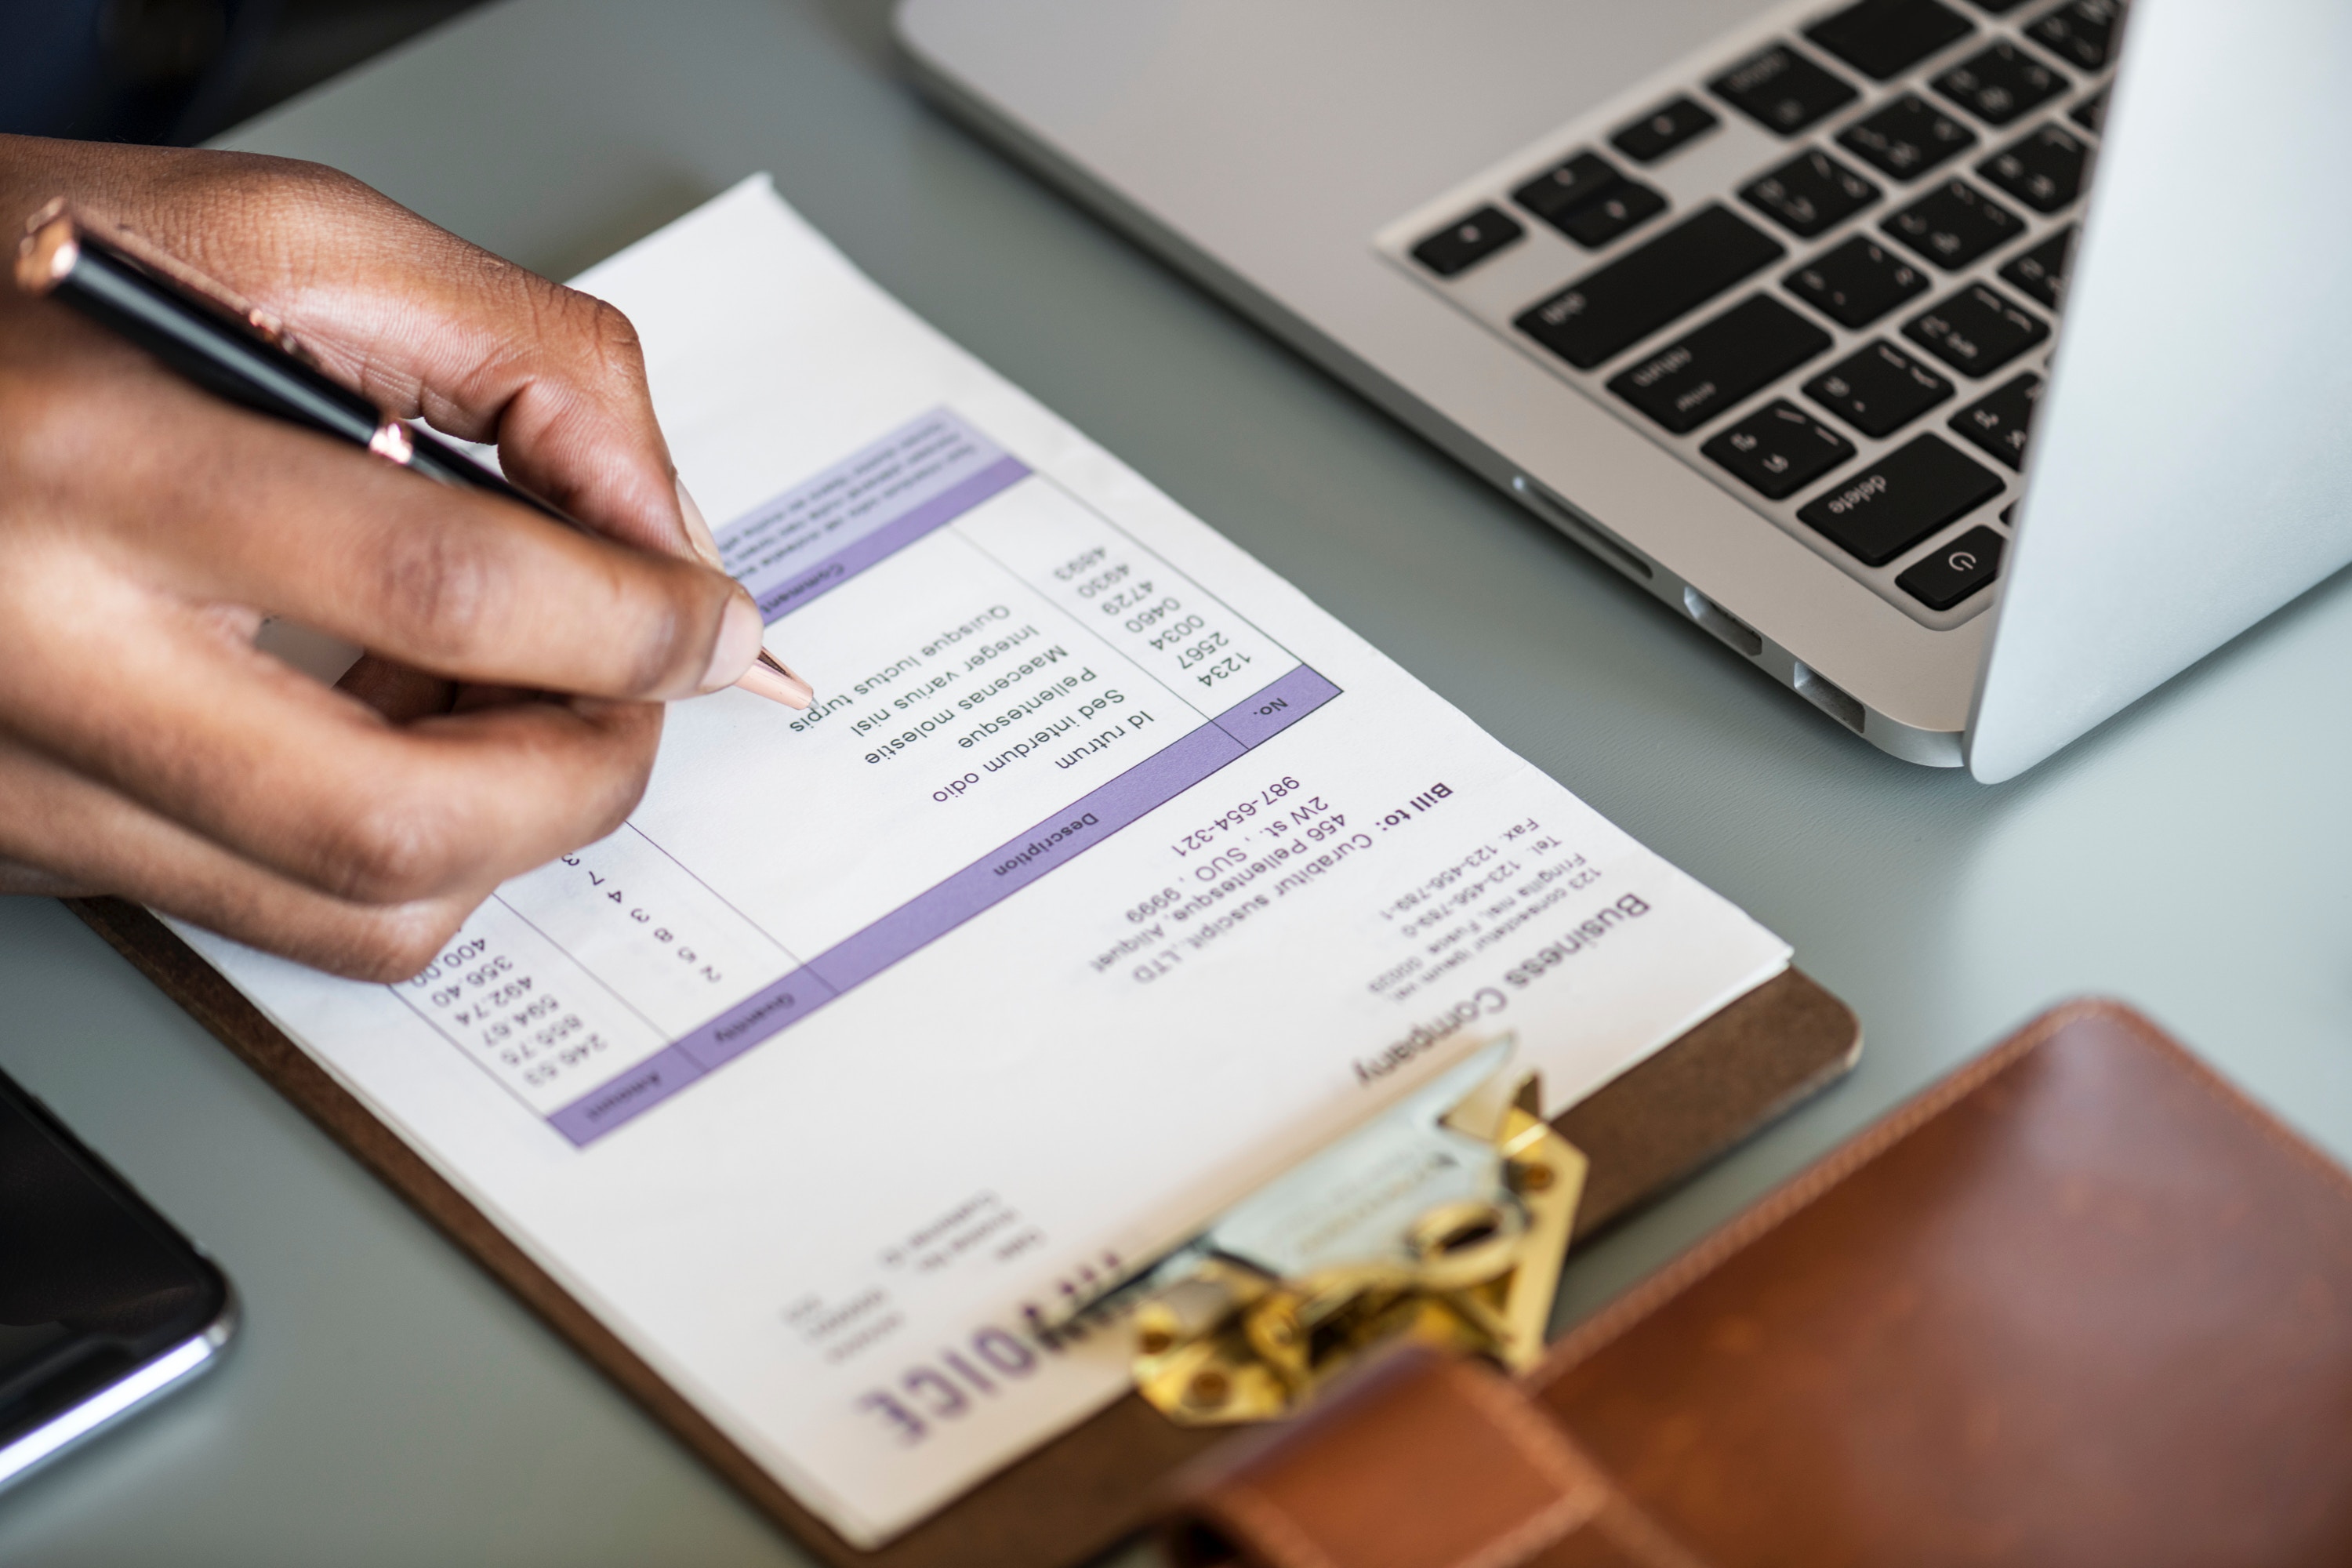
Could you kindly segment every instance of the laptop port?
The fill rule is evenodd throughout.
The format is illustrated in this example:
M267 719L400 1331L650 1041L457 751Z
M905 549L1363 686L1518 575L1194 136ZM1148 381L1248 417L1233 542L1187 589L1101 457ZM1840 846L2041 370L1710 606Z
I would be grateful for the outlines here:
M1864 724L1864 709L1859 701L1801 661L1794 661L1793 685L1796 690L1809 701L1857 734L1863 733Z
M1649 562L1614 538L1556 494L1522 475L1514 475L1510 482L1512 491L1549 523L1629 574L1645 582L1654 575Z
M1763 644L1759 635L1693 588L1685 584L1682 592L1683 604L1691 618L1722 642L1751 658L1760 656Z

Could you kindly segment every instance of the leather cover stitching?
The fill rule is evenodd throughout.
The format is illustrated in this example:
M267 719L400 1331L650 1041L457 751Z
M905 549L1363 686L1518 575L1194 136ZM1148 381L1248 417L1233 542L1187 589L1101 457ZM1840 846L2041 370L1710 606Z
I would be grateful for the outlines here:
M1529 1389L1542 1389L1841 1184L2071 1025L2096 1017L2119 1022L2139 1039L2160 1041L2185 1058L2187 1054L2128 1008L2109 1000L2087 1000L2062 1005L1882 1120L1733 1220L1678 1259L1567 1335L1526 1378Z
M1577 1450L1559 1426L1537 1412L1512 1385L1460 1362L1442 1363L1451 1391L1476 1408L1489 1425L1506 1437L1527 1464L1566 1492L1593 1484L1599 1479L1595 1466Z
M1565 1496L1455 1562L1451 1568L1512 1568L1540 1550L1562 1539L1591 1521L1604 1501L1601 1488L1596 1484L1583 1490Z
M2352 1173L2220 1074L2208 1064L2132 1009L2113 1004L2112 1017L2145 1043L2158 1047L2186 1068L2193 1082L2258 1131L2268 1141L2327 1178L2332 1184L2352 1194Z
M1272 1549L1276 1554L1276 1568L1337 1568L1337 1564L1307 1531L1298 1524L1275 1496L1252 1483L1239 1480L1220 1489L1213 1503L1241 1527L1241 1534Z
M1648 1515L1628 1500L1621 1509L1602 1514L1595 1526L1632 1557L1652 1568L1708 1568L1707 1564L1672 1537Z

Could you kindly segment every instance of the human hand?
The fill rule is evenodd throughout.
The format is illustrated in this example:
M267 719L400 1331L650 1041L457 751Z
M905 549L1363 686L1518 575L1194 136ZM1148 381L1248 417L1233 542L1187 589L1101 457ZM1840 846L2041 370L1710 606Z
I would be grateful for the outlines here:
M676 478L651 407L635 337L620 312L462 243L350 178L319 167L253 156L0 138L0 220L12 228L55 195L132 231L278 315L322 367L391 413L498 446L506 473L604 536L585 537L509 502L430 484L355 449L211 398L55 302L0 288L0 891L120 893L259 946L353 976L387 980L413 973L499 881L614 830L640 797L668 700L728 687L756 658L762 623L748 595L725 576ZM266 616L283 616L371 650L335 690L253 647Z

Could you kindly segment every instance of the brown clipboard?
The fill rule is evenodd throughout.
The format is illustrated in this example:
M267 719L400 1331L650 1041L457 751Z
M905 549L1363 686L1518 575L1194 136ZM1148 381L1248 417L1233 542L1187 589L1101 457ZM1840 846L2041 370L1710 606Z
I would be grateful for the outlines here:
M1021 1459L877 1551L857 1550L800 1504L206 963L145 909L115 899L67 900L70 908L153 983L470 1256L706 1462L817 1555L842 1568L1063 1568L1104 1550L1145 1524L1169 1475L1231 1435L1232 1429L1178 1428L1132 1394ZM1654 1197L1846 1072L1861 1051L1860 1024L1845 1004L1794 968L1751 991L1558 1118L1554 1125L1591 1161L1574 1232L1581 1238Z

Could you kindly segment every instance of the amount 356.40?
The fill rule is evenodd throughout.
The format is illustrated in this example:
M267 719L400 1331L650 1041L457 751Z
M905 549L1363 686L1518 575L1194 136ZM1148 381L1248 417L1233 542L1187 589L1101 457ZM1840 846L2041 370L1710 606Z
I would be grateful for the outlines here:
M471 1033L482 1049L532 1087L553 1081L569 1068L609 1048L608 1043L553 993L540 986L536 976L520 972L509 955L489 952L488 942L477 937L455 945L408 983L450 1026Z

